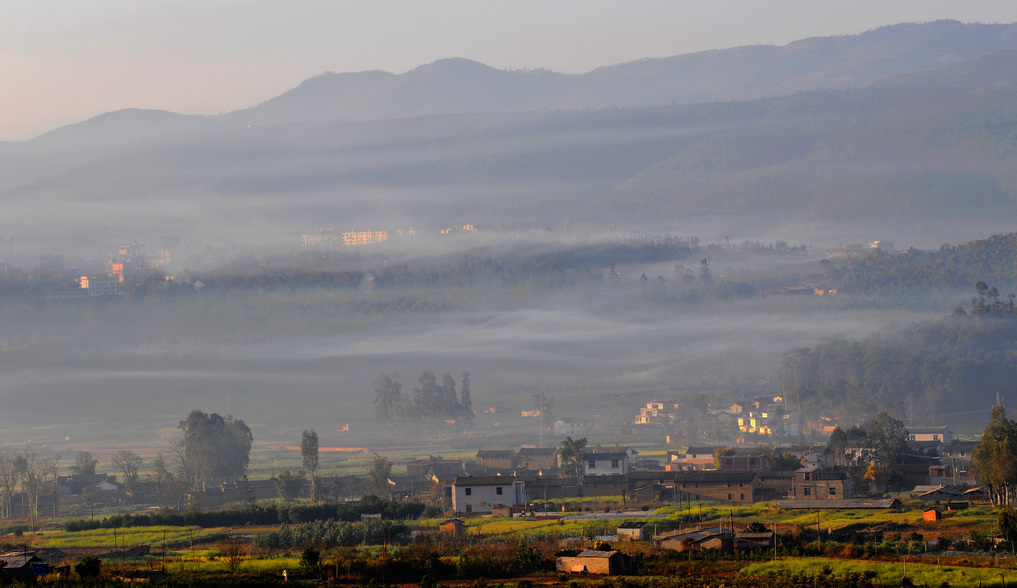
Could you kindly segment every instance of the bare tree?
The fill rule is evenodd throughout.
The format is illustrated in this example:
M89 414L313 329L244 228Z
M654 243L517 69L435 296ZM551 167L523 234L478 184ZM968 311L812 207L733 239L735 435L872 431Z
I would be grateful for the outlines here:
M29 498L29 526L31 531L35 532L35 525L38 512L39 498L46 479L50 475L55 476L59 457L40 458L35 450L26 450L15 457L15 468L22 482L22 489Z
M124 476L123 480L128 493L131 497L133 502L135 489L136 490L139 477L139 470L145 461L140 456L129 450L121 450L114 454L112 460L114 464Z
M222 558L226 561L231 573L235 574L243 560L250 556L251 550L251 544L244 540L234 537L228 537L219 542L217 546Z

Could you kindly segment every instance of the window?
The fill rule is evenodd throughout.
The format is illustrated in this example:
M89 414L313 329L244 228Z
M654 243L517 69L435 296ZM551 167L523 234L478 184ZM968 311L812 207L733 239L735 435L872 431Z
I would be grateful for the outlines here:
M803 490L803 495L806 496L811 496L811 488L809 487L805 487Z
M468 496L472 495L472 488L467 487L466 489L465 487L465 495Z
M730 494L727 495L727 500L732 500L732 495Z
M937 434L933 434L933 441L939 441L939 435Z
M740 494L740 499L743 500L745 499L745 494Z
M588 463L588 469L596 469L596 461L594 460L589 460Z
M828 488L828 492L829 496L836 496L837 494L837 488L834 486L832 486Z
M618 469L619 467L619 460L612 460L611 465L612 469Z
M503 488L501 487L496 487L496 494L498 495L502 495L503 493Z

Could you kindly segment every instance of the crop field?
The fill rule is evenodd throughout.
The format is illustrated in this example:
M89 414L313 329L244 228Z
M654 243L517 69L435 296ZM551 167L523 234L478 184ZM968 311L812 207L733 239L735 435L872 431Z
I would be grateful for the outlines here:
M868 572L875 584L884 586L901 585L901 579L905 574L915 585L924 586L980 586L987 588L993 586L1013 586L1017 579L1017 570L1010 561L1008 568L940 565L917 563L908 558L897 562L876 562L814 558L796 558L769 562L749 564L741 569L741 574L756 576L779 576L787 574L799 574L842 577L850 573L864 574Z

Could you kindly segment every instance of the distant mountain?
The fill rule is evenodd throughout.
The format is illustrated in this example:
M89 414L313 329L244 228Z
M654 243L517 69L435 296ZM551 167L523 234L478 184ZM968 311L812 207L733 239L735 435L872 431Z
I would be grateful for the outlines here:
M1017 25L962 24L954 20L889 26L856 35L805 39L783 46L750 46L632 62L599 68L583 75L567 75L544 71L502 71L465 59L444 59L400 75L381 72L326 74L307 80L295 89L261 104L225 115L221 120L235 126L302 121L365 120L443 114L565 110L589 108L619 108L745 100L793 94L802 91L859 87L884 77L958 63L1003 50L1017 50Z
M463 222L491 226L591 223L666 227L673 219L711 216L744 217L749 231L814 223L862 224L869 233L878 221L893 230L968 219L985 234L988 224L1017 221L1017 89L1012 86L1016 50L1003 48L1017 37L1014 25L967 25L946 21L884 28L854 36L806 40L783 47L750 47L602 68L579 77L543 71L504 72L467 60L445 60L399 75L377 72L324 75L255 108L218 117L196 117L157 111L123 110L54 131L26 143L0 145L0 233L23 233L33 226L48 234L78 235L96 231L121 239L124 232L213 235L224 240L238 230L263 235L291 234L323 226L401 227ZM723 93L770 93L791 95L743 101L719 100ZM652 105L593 109L594 104L624 104L626 100ZM682 104L672 97L697 94L698 104Z

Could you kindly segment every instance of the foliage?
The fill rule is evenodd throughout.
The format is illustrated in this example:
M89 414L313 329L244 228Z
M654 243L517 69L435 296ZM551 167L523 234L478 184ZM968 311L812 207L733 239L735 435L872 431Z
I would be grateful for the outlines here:
M83 579L90 578L95 578L99 576L101 572L102 562L99 558L89 555L83 555L74 566L74 572Z
M299 497L304 481L303 471L293 475L289 470L285 470L278 475L274 480L275 487L280 497L285 501L292 501Z
M472 401L470 395L470 379L468 371L463 374L461 396L456 391L456 384L450 373L443 374L440 385L432 370L424 370L418 380L419 386L413 389L413 396L409 398L402 394L402 386L396 373L379 375L375 382L375 419L387 426L398 424L405 434L409 431L443 434L471 429L475 416L472 410Z
M242 420L236 420L230 415L223 417L215 413L208 414L194 409L185 420L180 421L178 428L182 430L184 435L177 446L182 471L192 490L226 482L235 482L245 473L248 464L253 438L250 430Z
M348 522L329 519L324 521L319 520L293 525L281 524L278 530L257 534L254 541L255 547L273 549L292 549L313 543L327 549L342 546L351 546L361 544L378 544L398 538L406 538L409 534L409 528L401 522L383 521Z
M298 523L316 520L334 519L344 521L358 521L363 514L381 514L384 519L415 519L428 508L423 503L395 502L382 501L374 496L364 496L358 502L305 505L279 506L261 506L239 510L173 512L167 511L139 514L119 514L104 518L71 520L64 524L65 530L71 532L141 526L193 526L205 528L257 525L276 525L282 522Z
M1004 407L996 406L992 411L989 423L983 433L981 442L972 453L972 458L978 469L980 481L990 490L994 504L1011 505L1017 491L1017 422L1007 419Z
M581 481L584 469L583 458L586 449L587 441L585 437L575 440L568 436L561 443L559 449L559 459L561 464L562 476L573 479L577 481Z
M310 477L311 483L311 498L312 502L317 502L318 498L317 477L316 473L318 468L319 460L319 441L317 433L312 429L302 431L301 450L302 462L304 469Z
M88 451L79 451L76 456L74 464L71 467L71 471L73 475L90 477L95 475L98 462Z

